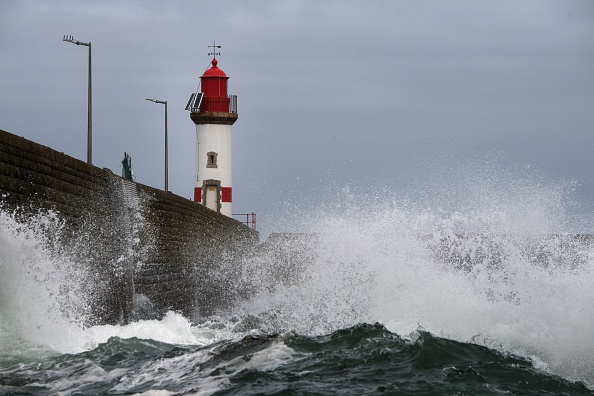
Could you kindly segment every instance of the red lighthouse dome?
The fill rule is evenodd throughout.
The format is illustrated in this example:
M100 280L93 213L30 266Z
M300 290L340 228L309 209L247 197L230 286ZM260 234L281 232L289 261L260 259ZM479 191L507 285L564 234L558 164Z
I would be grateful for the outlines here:
M218 62L214 57L210 68L205 71L201 77L201 91L203 94L203 98L200 107L200 112L223 112L228 113L230 100L227 94L227 84L229 77L217 66Z

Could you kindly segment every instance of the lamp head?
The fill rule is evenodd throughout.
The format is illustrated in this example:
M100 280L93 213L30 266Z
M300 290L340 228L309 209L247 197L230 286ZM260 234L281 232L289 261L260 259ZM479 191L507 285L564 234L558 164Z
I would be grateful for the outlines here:
M156 103L162 104L166 104L166 101L159 101L161 100L147 98L147 99L144 100L150 101Z

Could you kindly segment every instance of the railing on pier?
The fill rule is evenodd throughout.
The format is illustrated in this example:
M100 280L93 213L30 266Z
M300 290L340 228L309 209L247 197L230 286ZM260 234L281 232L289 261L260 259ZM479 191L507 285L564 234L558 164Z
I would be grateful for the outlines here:
M238 218L235 219L237 220L249 227L251 227L255 232L256 228L256 214L252 212L253 213L245 214L233 214L231 215ZM245 215L245 221L243 218Z

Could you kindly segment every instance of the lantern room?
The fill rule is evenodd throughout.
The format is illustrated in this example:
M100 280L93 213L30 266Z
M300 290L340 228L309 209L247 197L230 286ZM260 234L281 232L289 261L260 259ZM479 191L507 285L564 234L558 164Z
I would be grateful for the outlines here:
M214 57L211 63L211 67L205 71L201 77L201 91L203 95L202 101L199 108L200 112L223 112L228 113L230 109L230 99L227 94L227 84L229 77L219 68L217 66L218 61Z

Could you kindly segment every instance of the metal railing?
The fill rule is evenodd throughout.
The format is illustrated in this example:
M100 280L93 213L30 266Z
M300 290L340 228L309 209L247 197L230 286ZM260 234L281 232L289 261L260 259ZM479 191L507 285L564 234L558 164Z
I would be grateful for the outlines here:
M199 92L192 94L187 104L185 109L193 113L199 113L201 104L203 100L205 100L215 107L225 107L228 103L229 109L229 113L237 114L237 95L227 95L227 98L205 98L203 94Z
M236 217L236 216L241 218L236 218L236 221L237 220L249 227L251 227L255 232L256 228L256 214L252 212L253 213L243 214L232 214L232 216ZM243 220L244 215L245 216L245 220Z
M228 95L229 100L230 98L229 112L232 113L237 113L237 95Z

